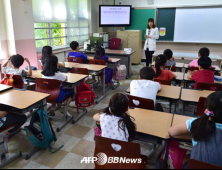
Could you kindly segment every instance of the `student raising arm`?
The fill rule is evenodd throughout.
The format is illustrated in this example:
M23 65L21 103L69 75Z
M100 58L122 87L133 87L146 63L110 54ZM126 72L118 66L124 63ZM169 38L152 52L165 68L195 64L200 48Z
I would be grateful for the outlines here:
M180 137L181 138L188 139L189 135L192 139L193 147L191 154L191 159L193 159L211 164L222 167L222 147L221 143L222 139L222 92L216 92L210 95L209 95L207 99L205 104L207 109L205 111L206 116L204 116L198 119L191 119L189 120L185 123L183 123L176 125L169 129L169 133L172 137L176 138Z

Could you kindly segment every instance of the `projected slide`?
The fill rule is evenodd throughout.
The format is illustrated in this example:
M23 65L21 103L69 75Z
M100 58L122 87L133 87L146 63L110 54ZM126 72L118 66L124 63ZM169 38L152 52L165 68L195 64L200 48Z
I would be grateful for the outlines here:
M101 6L100 9L100 25L104 26L107 25L130 25L130 24L131 7L130 6L124 7L126 6Z

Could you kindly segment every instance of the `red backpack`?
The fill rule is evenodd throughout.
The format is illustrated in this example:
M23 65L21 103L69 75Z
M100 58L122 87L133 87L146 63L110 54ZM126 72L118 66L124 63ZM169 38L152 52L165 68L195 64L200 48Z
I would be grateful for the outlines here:
M4 78L2 79L1 84L12 86L14 88L15 88L13 76L15 75L13 74L11 74L10 77L7 77L7 74L4 74Z
M77 109L77 113L79 113L79 108L86 107L88 107L94 105L94 100L96 97L95 93L92 91L90 85L89 85L84 82L82 82L78 88L77 86L77 94L75 96L75 100Z

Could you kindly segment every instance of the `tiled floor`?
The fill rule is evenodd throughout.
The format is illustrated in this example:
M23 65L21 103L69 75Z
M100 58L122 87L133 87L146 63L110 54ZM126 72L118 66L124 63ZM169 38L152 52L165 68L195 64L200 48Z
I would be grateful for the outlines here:
M94 154L95 145L94 140L94 131L95 123L92 118L94 114L98 113L102 109L108 106L107 105L112 95L117 92L125 92L130 85L130 82L134 79L138 79L140 69L144 66L144 62L140 65L134 66L133 65L132 70L135 74L129 79L121 82L121 86L114 91L111 90L107 92L107 97L97 105L92 106L87 109L88 111L87 115L74 125L68 124L60 133L56 133L58 140L53 146L53 150L57 150L60 146L64 145L64 147L58 152L54 154L51 154L48 149L38 151L30 160L26 161L23 157L4 167L6 169L69 169L94 169L94 165L89 164L89 165L80 163L83 157L92 157ZM32 144L28 140L24 131L23 131L11 138L9 142L9 147L10 153L18 151L26 152L32 148L33 148ZM142 153L147 155L151 149L145 146L141 146ZM69 112L75 116L76 116L76 110L69 109ZM61 122L53 122L53 128L57 127ZM154 168L154 163L150 163L146 168Z

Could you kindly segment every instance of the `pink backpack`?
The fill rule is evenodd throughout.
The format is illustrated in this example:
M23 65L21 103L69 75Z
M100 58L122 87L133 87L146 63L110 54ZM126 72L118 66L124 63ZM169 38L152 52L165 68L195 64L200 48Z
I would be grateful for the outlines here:
M122 80L126 79L127 73L127 69L125 65L120 65L120 63L118 63L118 65L115 70L114 73L113 79L116 80Z
M164 169L166 168L162 166L166 165L168 168L169 169L182 169L183 165L183 160L185 157L187 153L187 150L179 148L179 142L174 140L170 140L169 145L164 148L164 152L162 152L158 160L157 159L157 164L159 164L160 165L156 165L156 169L160 169L164 168ZM167 153L167 148L169 148L168 152ZM168 154L168 157L165 156ZM166 160L167 157L167 161ZM166 163L167 162L167 166Z

